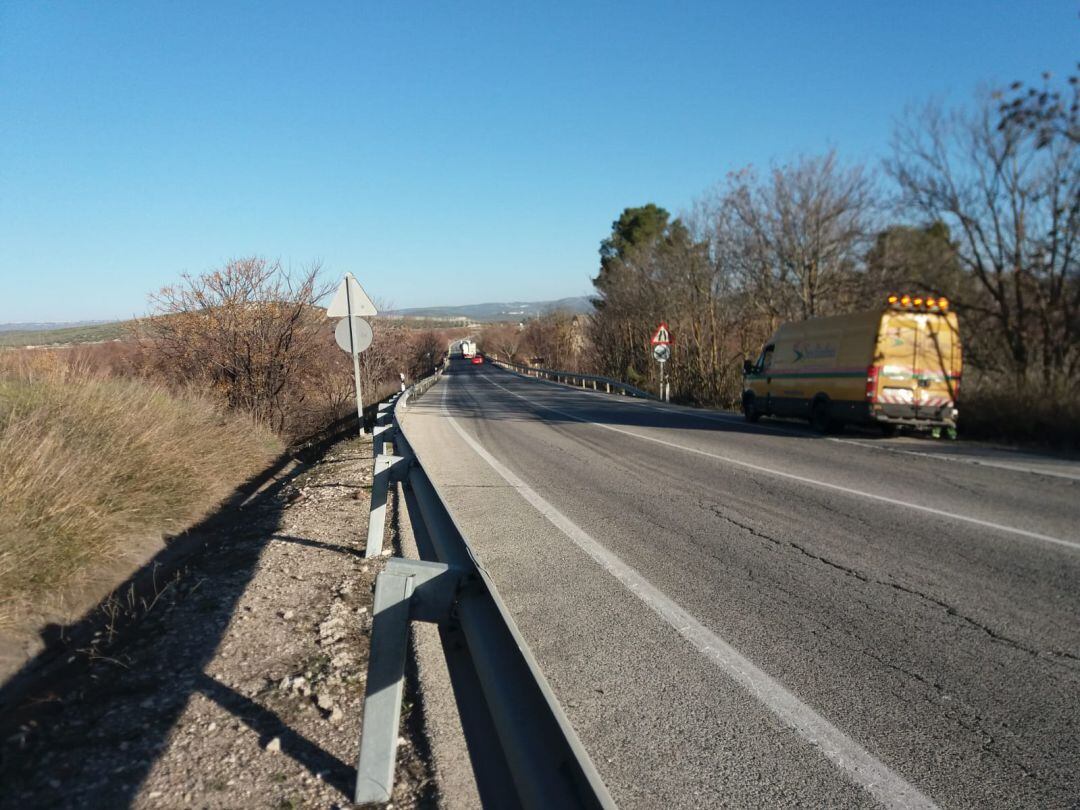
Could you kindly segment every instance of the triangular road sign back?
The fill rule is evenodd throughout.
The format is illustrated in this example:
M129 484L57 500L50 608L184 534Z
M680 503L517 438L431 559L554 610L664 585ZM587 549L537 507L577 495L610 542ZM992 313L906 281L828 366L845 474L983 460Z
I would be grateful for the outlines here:
M651 345L666 345L672 343L667 324L662 322L657 329L651 340Z
M351 273L347 273L336 292L327 310L327 317L346 317L350 314L356 316L372 316L377 315L377 309L369 297Z

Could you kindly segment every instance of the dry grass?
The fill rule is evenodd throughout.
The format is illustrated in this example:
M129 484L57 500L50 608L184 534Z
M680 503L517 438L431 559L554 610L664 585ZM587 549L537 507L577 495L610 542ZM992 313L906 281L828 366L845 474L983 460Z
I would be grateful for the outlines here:
M88 580L111 572L111 585L131 571L131 546L166 533L177 533L207 513L241 482L262 469L282 448L275 435L244 417L224 414L218 406L196 394L177 394L144 380L107 378L52 361L30 362L13 354L0 355L0 611L0 629L26 623L30 614L40 617L56 613L72 591L86 590Z
M1010 381L988 375L974 377L968 388L962 388L960 398L960 421L959 426L961 437L1014 443L1069 453L1080 453L1080 401L1072 391L1045 392L1035 381L1026 386L1017 386Z

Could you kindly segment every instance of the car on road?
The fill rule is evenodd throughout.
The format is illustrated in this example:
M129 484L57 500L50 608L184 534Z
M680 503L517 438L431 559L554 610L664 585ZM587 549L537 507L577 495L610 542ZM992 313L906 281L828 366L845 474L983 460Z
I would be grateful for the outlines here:
M911 295L890 295L884 308L782 324L765 346L756 361L744 361L743 411L747 421L756 422L763 414L807 418L818 431L827 432L848 423L878 424L887 435L902 427L939 432L944 429L955 438L962 363L958 321L946 298Z
M476 354L478 355L473 356L471 360L472 364L482 364L484 360L482 355Z

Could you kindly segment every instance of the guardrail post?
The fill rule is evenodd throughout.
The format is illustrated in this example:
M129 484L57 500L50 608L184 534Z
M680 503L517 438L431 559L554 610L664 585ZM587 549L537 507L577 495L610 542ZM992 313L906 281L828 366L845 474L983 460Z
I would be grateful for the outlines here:
M404 684L404 669L410 619L439 623L448 622L461 577L460 572L444 564L393 558L376 579L370 647L354 801L358 804L389 801L392 793Z
M385 529L386 504L393 466L404 459L400 456L380 455L376 457L371 492L371 505L367 541L365 551L366 559L382 555L383 538Z
M355 796L356 804L389 801L392 791L404 680L404 672L408 627L408 601L413 589L413 577L383 571L376 579L367 681L366 685Z
M373 454L375 457L384 454L384 444L390 440L393 432L393 428L392 424L382 424L374 426L372 443L373 447Z

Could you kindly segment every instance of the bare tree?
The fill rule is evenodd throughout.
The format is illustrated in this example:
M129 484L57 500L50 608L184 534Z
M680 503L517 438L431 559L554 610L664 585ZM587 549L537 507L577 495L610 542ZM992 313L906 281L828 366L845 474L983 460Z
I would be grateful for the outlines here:
M1080 75L1074 74L1067 77L1067 88L1054 87L1051 73L1047 72L1042 75L1043 83L1041 88L1027 87L1021 82L1015 82L1008 88L1013 97L1005 100L1004 93L994 93L994 98L1000 100L998 110L1001 116L998 128L1002 130L1018 126L1031 132L1035 137L1036 146L1043 149L1062 137L1080 145Z
M522 337L522 327L514 324L499 323L491 325L484 328L479 337L479 348L485 354L497 355L505 359L513 361L517 356Z
M1065 137L1043 142L1040 129L1034 131L1023 121L1001 121L988 97L973 111L947 111L931 104L897 128L887 169L901 187L905 209L925 220L946 222L955 236L960 264L977 282L975 293L958 302L970 313L993 322L1004 364L1018 386L1036 371L1047 390L1075 384L1080 368L1080 281L1078 277L1077 250L1080 246L1080 143Z
M153 315L138 322L136 328L151 363L176 383L193 383L219 393L230 408L245 411L281 432L287 420L289 397L309 360L318 352L318 342L326 336L322 326L324 315L314 305L327 291L320 283L318 263L295 274L260 257L230 261L223 268L200 276L183 275L181 283L164 288L150 297Z
M555 311L533 318L526 323L521 336L520 351L530 359L536 359L548 367L569 370L579 370L584 342L584 330L582 317L565 312Z
M407 346L407 368L403 370L412 379L419 379L431 373L445 353L446 344L437 333L431 330L424 330L413 334Z
M848 279L858 270L871 228L873 199L871 178L861 166L841 166L833 151L823 156L805 158L772 170L767 181L761 182L750 169L732 176L727 197L728 230L741 246L741 269L745 285L754 291L754 300L761 309L774 318L807 318L838 310L849 295Z

